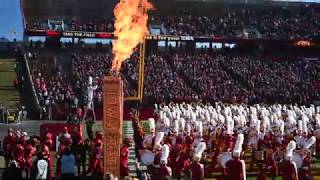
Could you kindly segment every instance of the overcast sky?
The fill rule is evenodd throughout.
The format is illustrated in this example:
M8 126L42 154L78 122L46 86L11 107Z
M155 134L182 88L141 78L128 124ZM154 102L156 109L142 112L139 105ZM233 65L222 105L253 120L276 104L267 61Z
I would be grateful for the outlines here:
M20 0L0 0L0 38L3 37L7 38L11 41L14 37L13 31L14 32L15 31L18 40L22 40L23 34L23 22L21 13L20 8Z

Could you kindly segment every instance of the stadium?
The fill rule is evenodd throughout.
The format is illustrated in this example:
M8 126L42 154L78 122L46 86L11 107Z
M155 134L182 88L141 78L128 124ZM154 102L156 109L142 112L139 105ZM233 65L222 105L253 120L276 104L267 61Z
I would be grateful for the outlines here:
M5 0L0 7L0 172L3 179L131 179L148 180L187 179L194 180L211 179L244 180L248 179L267 180L303 180L320 179L320 0L119 0Z

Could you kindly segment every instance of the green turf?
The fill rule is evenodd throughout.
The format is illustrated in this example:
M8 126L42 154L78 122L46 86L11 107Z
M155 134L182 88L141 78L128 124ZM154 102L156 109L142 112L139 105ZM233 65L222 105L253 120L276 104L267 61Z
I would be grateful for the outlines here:
M13 110L16 109L17 105L17 104L20 100L19 94L18 90L13 87L13 81L16 77L16 74L14 70L15 60L13 59L0 59L0 102L4 104L9 110Z

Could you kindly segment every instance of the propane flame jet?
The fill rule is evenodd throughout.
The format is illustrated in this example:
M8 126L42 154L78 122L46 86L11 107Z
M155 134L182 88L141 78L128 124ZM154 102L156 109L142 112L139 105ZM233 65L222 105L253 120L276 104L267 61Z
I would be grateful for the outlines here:
M138 44L143 42L145 36L149 33L147 24L148 20L148 16L147 11L153 9L153 5L147 0L120 0L120 2L115 6L114 10L115 20L115 25L114 23L115 29L114 34L116 39L113 43L113 52L114 58L112 64L112 71L118 74L122 64L122 62L129 58Z

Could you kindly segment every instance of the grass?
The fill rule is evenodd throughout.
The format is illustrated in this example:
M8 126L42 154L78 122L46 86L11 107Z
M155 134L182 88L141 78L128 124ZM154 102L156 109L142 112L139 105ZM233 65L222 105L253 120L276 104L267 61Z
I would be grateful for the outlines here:
M16 73L14 70L15 60L13 59L0 59L0 102L4 104L8 109L13 110L17 108L17 103L18 103L20 99L18 90L13 87L13 82L16 77Z

